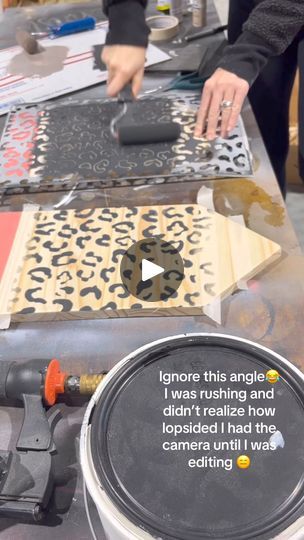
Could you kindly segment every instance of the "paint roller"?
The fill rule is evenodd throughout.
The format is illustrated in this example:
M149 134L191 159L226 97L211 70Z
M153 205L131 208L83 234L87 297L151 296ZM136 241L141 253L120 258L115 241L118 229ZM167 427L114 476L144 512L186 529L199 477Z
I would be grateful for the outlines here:
M16 40L19 46L23 48L28 54L33 55L34 55L43 51L44 50L40 44L38 43L37 39L28 32L24 30L19 29L16 33Z
M148 144L174 141L180 136L181 130L180 125L175 122L161 122L154 124L140 124L136 123L133 114L137 105L133 95L131 85L128 83L120 93L118 97L118 102L122 104L122 109L116 117L112 121L110 125L110 129L113 137L122 145Z

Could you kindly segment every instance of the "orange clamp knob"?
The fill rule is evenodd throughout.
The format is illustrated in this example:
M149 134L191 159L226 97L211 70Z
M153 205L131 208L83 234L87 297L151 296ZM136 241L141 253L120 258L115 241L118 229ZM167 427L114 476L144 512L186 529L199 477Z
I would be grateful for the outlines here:
M48 366L45 378L44 397L46 403L51 406L55 404L58 395L64 393L65 389L65 381L67 377L67 373L60 371L60 362L56 359L52 359Z

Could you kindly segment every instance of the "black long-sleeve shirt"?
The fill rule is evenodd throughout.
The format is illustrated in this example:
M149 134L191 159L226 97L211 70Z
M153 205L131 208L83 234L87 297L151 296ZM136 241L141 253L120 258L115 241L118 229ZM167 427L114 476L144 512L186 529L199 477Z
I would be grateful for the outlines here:
M255 6L243 28L243 32L237 41L232 45L227 46L219 66L238 75L252 84L271 56L279 55L285 51L304 25L304 0L254 0ZM145 8L148 0L104 0L104 9L109 18L109 32L107 40L107 44L126 44L142 46L147 45L149 31L145 22Z
M282 54L292 42L304 25L304 0L253 0L255 7L251 12L247 20L243 26L243 32L235 43L227 47L219 66L232 72L245 79L251 84L256 78L266 64L270 57Z
M130 45L146 47L148 42L149 29L145 21L145 8L147 4L147 0L103 0L103 6L105 14L109 17L109 30L106 42L109 45L121 44L122 45Z

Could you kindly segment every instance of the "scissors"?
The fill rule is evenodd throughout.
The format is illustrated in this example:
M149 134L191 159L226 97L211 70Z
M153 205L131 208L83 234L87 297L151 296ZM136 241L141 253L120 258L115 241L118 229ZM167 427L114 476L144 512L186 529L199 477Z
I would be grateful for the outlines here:
M151 90L148 90L143 93L143 95L153 94L155 93L164 92L172 90L201 90L208 77L201 77L197 71L192 72L178 75L174 78L167 84L163 86L163 85L160 86Z
M201 90L207 78L202 78L197 71L179 75L174 78L168 85L165 90Z

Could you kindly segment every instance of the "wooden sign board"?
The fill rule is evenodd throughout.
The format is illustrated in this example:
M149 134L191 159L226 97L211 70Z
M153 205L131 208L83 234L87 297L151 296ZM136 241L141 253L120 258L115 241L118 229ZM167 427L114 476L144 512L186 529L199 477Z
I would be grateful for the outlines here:
M263 269L280 255L281 249L279 245L216 213L197 205L179 205L175 206L151 206L127 208L104 208L80 210L62 210L0 214L0 316L9 315L13 321L137 316L152 315L196 315L218 298L222 299L236 289L239 281L249 279ZM121 281L120 272L120 263L124 253L133 243L142 239L160 236L175 246L186 263L184 272L185 276L175 296L166 300L155 303L140 301L127 292Z

